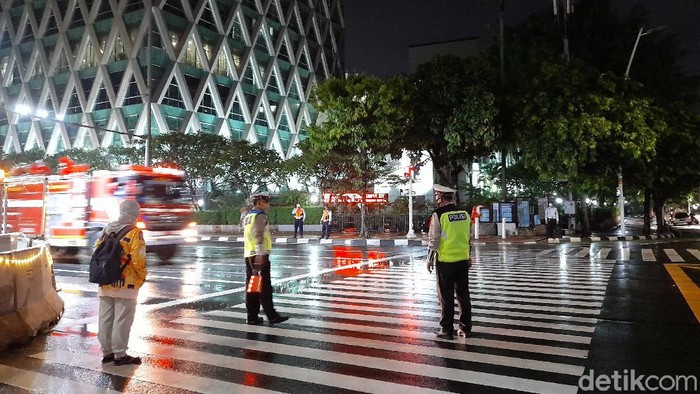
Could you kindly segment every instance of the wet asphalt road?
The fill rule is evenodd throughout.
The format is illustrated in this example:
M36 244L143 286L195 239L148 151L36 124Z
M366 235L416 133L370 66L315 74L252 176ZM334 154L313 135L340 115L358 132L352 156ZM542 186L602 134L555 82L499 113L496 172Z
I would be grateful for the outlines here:
M0 357L0 392L149 392L153 393L278 391L285 392L406 392L425 391L460 392L576 392L582 376L623 374L692 375L700 379L700 324L678 286L700 289L700 241L640 241L550 245L476 245L471 252L475 263L470 275L475 337L450 341L436 340L433 335L439 316L434 278L425 271L422 247L354 247L323 245L276 245L271 259L276 309L292 319L275 327L245 325L244 288L245 273L241 245L222 243L187 245L168 265L149 260L148 283L142 288L130 348L145 359L140 367L101 365L97 336L97 288L87 282L87 258L72 262L55 262L56 281L67 310L54 332L6 350ZM348 265L370 259L378 263L356 269Z

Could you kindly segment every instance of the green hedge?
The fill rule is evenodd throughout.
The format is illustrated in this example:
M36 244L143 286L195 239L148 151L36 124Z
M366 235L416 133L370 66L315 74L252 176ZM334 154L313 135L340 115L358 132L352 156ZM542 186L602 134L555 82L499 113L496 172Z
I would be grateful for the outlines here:
M223 210L199 211L195 212L197 223L205 225L235 225L239 224L240 218L240 209L228 209ZM281 225L293 224L294 220L292 213L293 206L276 206L269 209L267 213L270 220L270 224ZM310 224L319 224L323 209L322 207L305 207L306 217L305 223Z

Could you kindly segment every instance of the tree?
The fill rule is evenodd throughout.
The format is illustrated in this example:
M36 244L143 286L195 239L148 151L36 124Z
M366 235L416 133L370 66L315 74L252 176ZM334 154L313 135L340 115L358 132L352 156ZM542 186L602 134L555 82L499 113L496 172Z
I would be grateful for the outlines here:
M624 95L624 81L609 75L600 75L579 62L571 61L568 65L560 63L545 63L539 76L534 79L531 92L523 97L523 103L518 118L520 157L526 166L547 179L564 179L584 193L583 201L588 191L598 189L601 184L609 184L615 181L620 168L625 176L635 171L634 164L648 162L653 157L656 139L654 115L648 100Z
M413 115L409 131L405 135L403 144L407 149L416 153L427 151L433 163L439 182L452 187L457 187L458 174L478 157L488 157L496 147L498 135L493 121L496 115L495 97L487 88L490 75L487 71L484 63L477 59L462 59L452 56L439 56L430 62L419 66L416 72L409 77L413 85L410 109Z
M356 75L343 79L328 79L317 87L314 97L316 107L321 114L319 123L310 127L308 131L309 144L314 156L333 160L335 165L347 176L347 180L363 197L360 236L366 237L365 215L366 207L364 198L369 189L370 183L387 176L391 169L391 164L387 156L398 157L401 153L401 148L398 142L400 135L404 133L409 119L406 111L409 97L405 93L410 87L405 79L400 77L384 81L374 77Z
M185 171L186 175L186 184L193 196L200 190L204 190L207 182L217 183L221 181L224 174L222 165L226 158L224 153L228 140L218 135L203 133L189 134L174 132L156 137L153 141L153 154L154 162L163 165L173 165Z
M269 184L278 185L282 183L282 161L279 155L274 151L266 148L261 144L252 144L245 140L228 141L224 146L222 165L222 181L233 191L240 191L242 195L246 199L259 190L266 191Z

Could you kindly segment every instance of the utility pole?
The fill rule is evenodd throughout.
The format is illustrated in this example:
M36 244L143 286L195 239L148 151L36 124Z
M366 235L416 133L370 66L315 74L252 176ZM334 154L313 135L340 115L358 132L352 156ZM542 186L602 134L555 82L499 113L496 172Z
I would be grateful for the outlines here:
M568 63L570 59L569 45L568 38L568 15L574 12L573 0L553 0L553 13L556 18L557 22L561 25L563 38L563 55L566 62Z
M626 236L625 217L624 206L623 183L622 167L619 165L618 174L618 180L619 198L618 203L620 212L621 228L621 236ZM626 70L624 75L625 79L629 79L629 73L641 36L649 34L655 31L661 30L666 27L662 25L645 31L645 30L642 26L639 30L628 63Z
M152 5L152 0L145 0L145 9L147 21L147 29L146 60L147 64L146 87L147 88L145 105L146 113L146 128L145 139L146 137L145 149L144 166L151 166L152 134L151 126L152 122L151 106L152 96L152 31L152 16L153 12Z

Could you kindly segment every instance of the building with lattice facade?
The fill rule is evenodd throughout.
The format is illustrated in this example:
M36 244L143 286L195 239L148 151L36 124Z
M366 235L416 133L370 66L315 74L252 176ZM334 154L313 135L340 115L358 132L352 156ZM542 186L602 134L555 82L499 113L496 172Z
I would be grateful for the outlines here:
M304 136L306 127L314 122L317 114L307 100L314 86L328 77L343 75L343 19L340 0L50 0L23 1L0 0L0 138L4 152L19 152L39 148L50 154L71 148L89 148L128 145L148 134L148 122L153 136L170 132L196 133L201 131L264 144L286 158L294 153L294 146Z

